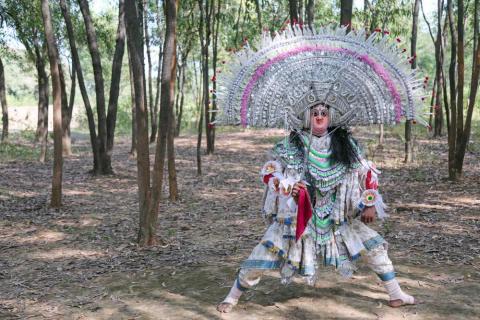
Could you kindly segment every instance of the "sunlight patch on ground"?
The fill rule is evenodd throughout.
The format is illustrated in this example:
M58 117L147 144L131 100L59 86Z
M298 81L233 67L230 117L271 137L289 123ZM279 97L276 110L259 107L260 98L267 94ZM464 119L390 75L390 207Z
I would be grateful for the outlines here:
M31 254L31 258L46 260L52 260L68 258L96 258L101 257L106 255L103 252L94 250L83 250L67 248L61 248L57 249L41 252Z
M28 198L40 196L38 192L24 191L20 191L12 190L1 188L0 191L0 195L2 200L5 199L5 200L9 198L9 197L18 198Z
M90 196L94 195L94 192L90 191L82 190L65 190L63 191L64 195L69 196Z
M35 234L27 236L21 238L16 242L23 244L45 243L50 243L60 241L65 239L66 237L65 233L49 230L44 230L40 231Z
M167 292L163 292L159 293L158 290L154 298L149 300L143 299L126 299L122 298L122 302L128 305L129 309L136 311L146 317L151 317L151 319L155 319L160 315L165 319L213 319L217 312L213 310L213 305L210 311L205 307L200 305L195 299L189 298L179 294Z
M285 305L292 308L297 308L305 310L312 314L318 315L319 320L324 316L335 316L336 318L357 319L372 319L372 315L366 312L360 310L345 303L342 303L342 297L328 298L322 297L321 299L303 298L297 299L293 299L286 302ZM318 305L320 302L322 306L320 311ZM298 307L299 302L301 303L301 307Z

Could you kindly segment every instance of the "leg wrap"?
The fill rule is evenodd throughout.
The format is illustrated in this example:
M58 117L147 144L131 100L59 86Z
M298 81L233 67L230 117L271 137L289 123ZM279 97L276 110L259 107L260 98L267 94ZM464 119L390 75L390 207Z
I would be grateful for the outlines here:
M395 274L393 266L391 261L388 256L387 250L383 246L379 246L367 252L365 256L365 260L369 268L377 274L382 281L387 281L395 278Z

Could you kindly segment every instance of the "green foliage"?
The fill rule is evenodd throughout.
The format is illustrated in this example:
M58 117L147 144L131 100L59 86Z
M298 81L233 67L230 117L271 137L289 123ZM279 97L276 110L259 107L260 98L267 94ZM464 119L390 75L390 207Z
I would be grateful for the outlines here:
M35 148L34 146L17 143L6 142L4 143L0 143L0 161L6 161L21 160L34 161L39 158L39 148Z

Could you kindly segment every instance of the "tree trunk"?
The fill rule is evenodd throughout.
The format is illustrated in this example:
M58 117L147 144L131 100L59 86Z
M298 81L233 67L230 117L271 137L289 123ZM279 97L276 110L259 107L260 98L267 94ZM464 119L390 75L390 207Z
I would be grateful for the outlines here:
M259 28L260 33L261 32L263 31L262 20L261 10L260 6L260 2L259 0L255 0L255 7L257 16L257 20Z
M144 56L143 52L144 48L141 26L142 20L140 10L136 5L136 0L125 0L125 17L127 36L127 43L129 51L134 85L137 128L137 180L139 191L139 224L138 241L141 246L148 245L155 243L155 230L156 226L153 222L150 209L151 203L150 172L149 149L148 124L147 111L145 100L144 80L145 76L143 66Z
M455 159L455 167L457 172L461 175L463 170L463 163L471 132L471 124L478 90L480 71L480 52L479 39L480 35L478 26L479 14L479 0L475 0L474 19L475 28L474 29L474 39L475 39L473 51L472 70L470 85L470 91L467 112L463 133L460 139L458 139L457 148Z
M212 67L215 76L217 73L218 47L218 39L220 31L220 17L221 1L217 0L217 9L216 13L214 17L213 42L213 48ZM207 153L214 153L215 147L215 128L214 124L216 115L215 113L217 109L217 104L216 99L212 99L212 110L213 112L209 121L213 124L207 123L207 126L210 130L210 150L207 149ZM212 88L212 92L216 93L217 85L216 81L213 81Z
M108 112L106 121L107 127L107 140L106 161L105 166L107 167L107 171L113 172L111 161L114 143L116 120L118 105L119 91L121 76L125 44L125 39L124 0L119 0L119 4L118 25L117 29L115 50L112 63L111 82L109 95Z
M353 8L353 0L341 0L340 19L340 25L343 26L347 26L347 31L348 33L351 29L351 25Z
M159 115L158 117L160 99L161 93L160 87L161 83L161 74L162 70L161 65L162 65L163 53L162 28L162 24L161 5L157 0L157 7L156 14L157 24L159 43L159 49L158 64L157 73L156 88L155 103L153 111L153 116L156 120L156 129L158 132L158 121Z
M292 26L299 22L298 15L298 0L289 0L289 6L290 22ZM303 0L299 0L301 1Z
M413 153L414 147L413 149L412 132L412 120L406 120L405 127L405 157L404 162L408 163L412 162L414 158ZM411 55L412 57L416 56L416 52L417 32L418 26L419 4L420 0L415 0L413 11L412 27L411 42ZM412 69L416 69L416 59L414 59L412 63Z
M438 7L437 20L437 32L435 44L435 51L436 71L435 75L436 83L436 91L434 114L435 123L434 132L434 137L441 136L443 129L443 110L442 106L443 102L442 100L443 86L442 70L443 66L442 54L442 14L443 0L439 0Z
M136 136L137 132L136 123L136 108L135 95L134 80L132 68L133 64L129 47L127 44L127 51L129 66L130 91L131 95L131 111L132 115L131 136L131 149L129 153L131 157L135 159L137 156L137 149L136 144L137 140Z
M197 145L196 151L197 167L197 174L199 177L202 173L201 162L201 143L202 139L203 121L203 110L204 110L201 106L200 111L200 116L198 122L198 126Z
M35 142L39 142L43 136L45 117L48 123L48 76L45 69L45 65L38 42L34 44L35 58L35 63L37 74L38 96L38 106L37 127L35 137Z
M100 53L98 49L98 43L94 26L89 9L89 5L87 0L78 0L79 5L83 16L86 30L87 40L89 50L92 62L95 83L96 101L98 124L98 134L97 139L99 155L99 166L94 174L111 174L112 170L107 165L106 147L107 137L106 114L105 105L104 80L102 70Z
M147 55L148 71L147 84L148 82L148 107L150 111L151 119L151 130L150 143L154 142L156 137L158 125L158 121L157 116L154 111L153 96L152 71L152 64L150 44L150 38L148 24L148 13L149 1L143 0L143 22L145 41L146 51Z
M48 76L46 72L43 57L40 50L40 47L37 42L34 46L35 50L36 63L38 82L38 92L39 96L38 103L38 117L37 126L36 141L40 141L41 145L39 159L40 162L45 162L46 158L47 151L48 135L48 117L49 95L49 81Z
M50 73L52 78L53 98L53 114L54 136L54 157L52 185L51 207L56 208L60 207L62 203L62 168L63 164L62 151L62 96L60 78L58 52L50 14L48 0L41 0L41 9L47 44L50 67Z
M456 127L457 123L457 104L456 100L457 90L455 75L456 75L456 66L457 44L458 41L454 22L453 7L452 0L447 0L447 9L449 21L449 26L451 37L451 49L450 51L451 55L449 71L450 99L450 126L448 129L448 137L449 153L448 158L449 178L453 180L457 179L455 167L456 133L457 131ZM440 11L440 5L438 7Z
M99 148L97 140L95 121L93 112L86 87L81 64L75 40L75 35L68 8L65 0L60 0L60 5L66 26L68 38L72 56L73 64L75 68L78 80L80 90L86 111L88 123L91 147L92 147L93 159L93 172L99 172L100 168L99 159Z
M8 138L8 107L6 97L5 78L3 62L0 55L0 102L2 106L2 131L1 142L6 142Z
M62 151L64 158L72 155L71 145L70 126L72 113L69 109L69 104L67 95L66 90L66 86L65 79L61 62L58 66L61 88L62 113Z
M169 186L170 200L176 200L178 196L173 141L174 129L173 108L176 73L176 21L177 5L176 0L166 0L165 7L166 29L164 47L164 54L162 64L161 91L162 91L160 106L160 129L157 139L152 198L152 214L158 212L158 208L163 181L163 173L166 153L168 156Z
M456 107L457 105L456 143L454 163L455 179L457 180L461 178L462 174L462 163L460 163L460 156L463 163L463 156L459 154L459 149L463 139L464 130L463 126L464 126L464 79L465 75L464 58L465 43L464 38L464 17L465 13L463 0L457 0L457 38L458 42L457 53L457 100Z
M207 125L210 123L210 112L209 84L209 80L216 81L216 77L215 73L210 80L209 78L209 54L208 49L210 44L211 28L211 9L209 0L206 1L204 6L202 1L199 0L200 13L201 19L200 26L201 30L200 35L200 40L203 65L202 63L203 68L202 72L203 78L203 96L205 124L207 150L207 154L213 153L213 143L211 126ZM205 20L205 25L203 24L203 20Z
M185 56L181 58L183 60L181 68L181 73L180 71L181 76L179 90L180 101L179 102L179 111L178 115L176 119L176 136L180 135L182 117L183 117L184 96L184 91L186 68L186 62L187 60Z
M307 18L307 23L310 30L313 30L314 24L314 10L315 4L314 0L308 0L308 3L306 8Z

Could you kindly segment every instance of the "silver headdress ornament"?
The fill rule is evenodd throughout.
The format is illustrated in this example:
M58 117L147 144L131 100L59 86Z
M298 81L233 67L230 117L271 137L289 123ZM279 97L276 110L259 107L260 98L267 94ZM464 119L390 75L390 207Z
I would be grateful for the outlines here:
M366 39L364 31L346 33L346 27L327 26L315 32L295 26L289 28L272 38L269 32L264 33L255 52L247 43L243 49L235 54L233 60L218 78L216 97L218 104L222 108L218 123L259 127L281 127L289 129L302 129L305 111L317 104L329 105L332 126L384 124L399 123L402 117L428 125L419 115L423 107L424 89L424 80L417 77L417 71L413 70L401 53L396 43L391 43L388 38L375 32Z

